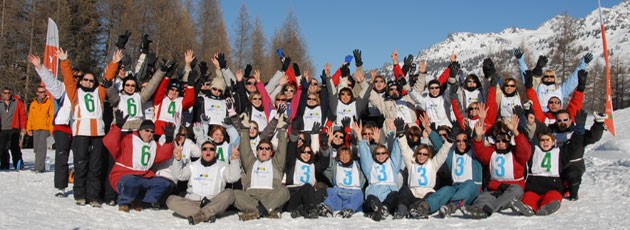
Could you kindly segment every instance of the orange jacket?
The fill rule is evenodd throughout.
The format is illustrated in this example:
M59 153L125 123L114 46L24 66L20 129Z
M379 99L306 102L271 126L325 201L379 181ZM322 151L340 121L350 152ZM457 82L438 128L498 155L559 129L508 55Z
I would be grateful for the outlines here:
M51 99L47 97L42 100L42 102L38 102L37 99L33 99L29 107L27 123L26 128L27 131L40 130L49 130L52 134L53 127L52 123L54 118L54 105Z

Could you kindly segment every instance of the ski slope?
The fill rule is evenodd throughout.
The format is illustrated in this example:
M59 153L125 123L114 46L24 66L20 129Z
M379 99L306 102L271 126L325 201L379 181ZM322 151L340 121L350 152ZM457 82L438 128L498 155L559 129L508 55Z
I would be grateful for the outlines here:
M117 208L104 205L102 209L75 205L71 194L65 198L58 198L53 195L56 191L53 187L53 172L37 174L29 171L33 164L34 156L31 148L23 151L27 170L19 172L13 171L0 171L0 181L4 184L0 188L0 229L194 229L198 229L211 227L215 229L379 229L415 229L429 227L445 228L492 229L629 229L630 219L626 208L630 205L630 127L630 109L615 112L616 126L619 135L615 138L606 132L601 141L589 147L585 156L587 168L580 191L580 200L573 201L564 200L559 211L551 216L541 217L530 217L516 216L511 213L496 213L486 220L462 219L460 211L448 219L431 218L427 220L392 220L391 216L385 221L375 222L358 213L350 219L322 218L314 220L292 219L288 213L283 213L283 218L279 220L261 219L241 223L233 212L213 223L202 223L195 226L189 226L186 220L173 217L169 210L135 212L125 213L119 212ZM49 151L48 155L54 158L54 151Z

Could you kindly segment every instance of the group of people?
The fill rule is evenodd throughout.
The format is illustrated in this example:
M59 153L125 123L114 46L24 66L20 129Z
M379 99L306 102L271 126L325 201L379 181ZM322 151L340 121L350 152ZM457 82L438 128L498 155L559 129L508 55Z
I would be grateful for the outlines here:
M382 76L373 71L366 77L360 50L354 50L334 73L327 64L319 79L304 71L278 48L279 68L267 83L261 82L261 72L250 65L232 72L223 53L216 53L209 64L197 61L192 50L185 51L183 68L178 68L175 61L163 59L159 65L149 47L151 40L143 34L138 61L134 63L124 49L131 33L119 35L114 53L100 80L94 73L73 69L63 48L57 51L63 82L54 77L35 55L28 56L45 86L35 102L53 100L60 105L54 114L54 125L43 130L52 133L56 143L55 186L59 198L66 195L69 151L73 153L74 177L73 194L77 205L118 205L120 211L167 208L190 223L213 222L233 206L243 221L261 218L280 218L284 210L294 218L349 217L360 211L377 222L388 217L422 219L438 212L438 217L445 217L459 211L467 218L485 218L496 212L508 210L527 216L552 214L558 210L563 199L576 200L585 166L583 157L586 146L599 140L605 128L603 114L594 113L594 124L586 130L587 113L582 108L587 78L586 65L594 58L590 53L582 57L576 70L560 85L553 70L544 69L548 58L540 56L534 68L528 69L520 49L513 50L521 73L518 77L499 76L491 59L484 59L482 67L483 77L463 72L455 54L439 76L428 76L426 62L415 63L412 55L405 57L401 67L396 50L392 55L394 77ZM3 134L5 129L5 113L1 113ZM350 66L353 60L357 69L351 75ZM53 98L45 98L46 89Z

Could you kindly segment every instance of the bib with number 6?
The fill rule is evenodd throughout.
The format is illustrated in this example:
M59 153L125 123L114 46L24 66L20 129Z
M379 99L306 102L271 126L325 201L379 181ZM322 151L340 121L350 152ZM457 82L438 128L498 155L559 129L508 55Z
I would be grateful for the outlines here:
M145 171L150 169L154 162L156 155L157 151L157 146L154 140L149 143L144 142L141 138L136 135L133 135L133 149L132 166L134 170Z

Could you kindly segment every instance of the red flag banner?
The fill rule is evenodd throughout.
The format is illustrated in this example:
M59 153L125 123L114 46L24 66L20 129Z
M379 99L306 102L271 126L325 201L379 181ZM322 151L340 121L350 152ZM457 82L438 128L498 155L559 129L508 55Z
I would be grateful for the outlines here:
M610 73L609 58L606 40L605 26L604 23L601 8L601 1L597 1L599 2L599 11L600 21L602 36L603 46L603 50L605 62L607 82L606 91L606 100L605 111L607 118L605 121L607 128L611 133L614 137L616 135L613 117L612 95L611 80Z

